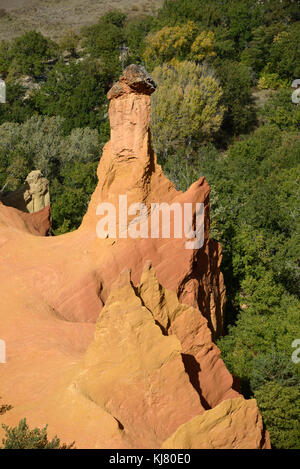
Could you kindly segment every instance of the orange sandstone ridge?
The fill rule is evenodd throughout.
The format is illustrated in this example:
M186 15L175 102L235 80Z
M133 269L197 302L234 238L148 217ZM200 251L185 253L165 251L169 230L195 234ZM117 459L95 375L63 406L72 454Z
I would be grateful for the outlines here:
M4 402L14 407L0 418L0 422L15 426L25 416L30 426L48 426L49 437L56 434L65 442L75 441L78 448L270 448L270 443L255 401L244 399L233 387L233 380L220 356L220 352L211 339L222 333L225 289L220 269L221 249L219 244L209 239L209 186L203 177L183 193L177 191L158 166L151 145L150 130L150 96L155 88L154 82L141 67L129 66L109 93L110 107L111 139L104 148L98 169L99 182L81 226L77 231L59 237L45 237L50 208L29 215L0 204L0 338L6 341L7 362L0 365L0 394ZM128 203L143 202L148 208L152 202L204 203L205 227L203 248L192 250L185 249L185 239L165 239L97 238L96 227L99 217L95 212L100 202L109 202L117 206L119 194L127 195Z

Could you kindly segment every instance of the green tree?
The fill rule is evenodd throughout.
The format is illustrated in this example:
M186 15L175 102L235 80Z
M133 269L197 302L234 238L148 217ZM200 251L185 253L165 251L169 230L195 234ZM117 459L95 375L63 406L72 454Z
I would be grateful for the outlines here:
M166 26L157 32L150 34L146 39L146 46L143 57L149 70L151 70L156 66L161 65L174 59L182 60L187 59L190 53L192 44L193 44L197 36L198 28L194 22L190 21L181 26L177 25L173 27ZM196 43L195 48L195 53L198 52L199 47Z
M33 113L33 110L30 101L26 97L26 89L20 84L12 80L6 80L6 103L0 105L0 124L7 122L12 122L21 123L30 118Z
M153 71L153 78L158 83L158 87L152 98L152 108L151 127L156 151L166 158L169 152L176 151L181 148L188 159L192 154L194 144L204 143L210 140L220 127L225 109L221 102L222 96L222 90L212 71L207 67L184 61L185 62L175 62L158 67Z
M191 57L197 62L201 62L206 59L216 56L215 47L215 35L213 31L202 31L196 38L191 47Z
M34 31L29 31L13 40L11 50L12 62L9 68L9 73L13 75L29 75L34 77L38 77L44 74L49 67L48 61L57 57L57 45L52 41L44 37L41 33Z
M222 128L231 133L236 134L244 133L253 127L256 121L256 116L255 109L252 97L252 78L249 68L241 63L230 60L223 60L217 68L217 72L223 92L223 99L226 109Z
M25 164L26 170L40 169L46 177L51 178L56 171L62 154L63 138L62 140L64 120L60 118L34 116L22 124L7 123L0 126L0 154L4 154L7 167L12 166L16 168L21 167ZM23 182L23 170L22 173L22 179L15 178L15 184L20 186ZM24 164L19 158L23 158ZM7 189L13 189L16 187L10 187Z
M47 82L42 85L41 89L37 91L32 95L31 100L32 105L40 114L52 116L60 116L64 118L64 131L67 135L71 130L75 128L88 126L92 128L98 128L102 125L106 126L107 101L105 92L106 90L107 77L100 72L96 62L87 58L84 62L76 63L73 61L68 64L59 62L48 75Z
M138 18L127 22L125 26L125 30L126 42L129 49L128 54L126 61L126 65L134 63L141 63L143 60L143 55L145 47L145 38L149 33L155 18L148 16L142 19Z
M71 56L72 57L76 57L76 50L79 44L80 39L79 37L73 30L69 29L64 34L60 39L58 44L61 51L63 52L67 51Z
M259 2L254 2L251 0L246 0L242 1L238 0L232 0L228 2L228 7L226 14L229 27L229 31L232 38L240 50L243 50L252 37L252 30L259 26L262 20L262 11Z
M52 228L55 234L61 234L78 228L87 209L90 198L97 184L97 171L98 162L82 162L74 160L74 162L65 164L61 170L60 176L61 184L56 180L52 187L53 191L51 194L53 201L51 205L52 217Z
M266 64L265 71L271 73L277 73L280 78L285 78L292 80L300 75L300 66L299 62L300 46L300 21L287 27L286 30L280 32L273 38L273 42L269 52L269 56Z
M78 227L86 210L90 197L94 190L97 182L96 170L104 141L101 142L99 133L96 129L84 128L75 129L68 135L64 136L64 119L57 117L48 117L34 116L23 124L6 123L0 126L0 189L6 184L5 190L10 191L19 188L24 182L26 176L31 170L40 169L49 180L50 184L52 215L52 227L56 234L72 230Z
M234 42L230 35L228 27L221 25L213 30L215 37L215 50L218 58L224 60L222 59L226 59L237 60L238 56Z
M297 131L300 127L300 106L292 103L291 94L291 88L286 89L284 88L277 91L266 103L260 113L262 118L264 122L270 124L274 124L281 130L292 130Z
M295 370L295 367L290 357L285 354L277 352L273 350L272 353L258 355L253 360L253 368L250 379L251 388L254 392L269 382L276 382L284 386L296 386L300 384L300 379Z
M121 72L121 64L119 59L120 53L120 48L125 41L125 25L126 15L120 11L116 10L102 16L96 24L82 29L81 33L83 38L82 45L88 54L92 57L100 59L102 72L106 74L111 81L119 76Z
M256 398L266 426L269 432L273 448L278 449L299 449L300 441L300 390L299 386L285 386L276 382L270 382L259 388L254 394Z

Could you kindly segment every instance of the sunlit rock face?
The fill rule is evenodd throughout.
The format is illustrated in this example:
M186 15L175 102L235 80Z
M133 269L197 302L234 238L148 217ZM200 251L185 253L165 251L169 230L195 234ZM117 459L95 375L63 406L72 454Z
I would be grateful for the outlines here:
M183 193L177 191L157 164L150 137L150 96L156 86L145 70L131 65L108 94L110 101L111 140L105 145L98 169L99 181L81 226L77 231L57 237L36 236L39 232L36 219L48 208L30 215L0 203L0 338L6 342L7 359L5 364L0 364L0 394L5 402L14 406L0 421L14 426L25 416L30 426L48 426L50 438L56 434L66 443L75 440L77 448L124 448L195 447L209 445L216 447L241 447L258 448L269 447L269 439L254 401L247 401L233 389L233 380L212 340L222 332L225 290L220 270L221 246L209 239L209 186L203 177ZM198 249L186 249L186 238L133 238L124 234L133 217L120 227L119 195L127 196L128 205L142 202L148 209L152 203L204 204L204 244ZM98 206L107 201L116 207L116 237L99 238L96 230L99 219ZM224 433L224 438L220 438L220 428Z
M187 203L204 203L204 245L201 249L189 250L185 248L186 239L122 239L117 239L113 251L116 252L117 266L112 259L112 263L108 270L113 272L113 277L124 267L131 267L133 281L137 283L142 270L143 260L150 259L155 268L160 282L169 289L174 290L182 301L198 308L207 319L214 336L220 335L223 330L223 309L225 298L225 289L220 266L222 256L220 245L209 239L209 187L203 176L184 193L176 190L173 184L166 178L157 162L151 146L150 123L150 96L155 90L156 85L143 68L131 64L124 72L122 77L112 88L108 94L110 101L109 113L111 128L111 139L104 148L98 169L99 182L91 200L88 211L79 230L93 231L97 222L96 210L99 203L108 202L113 204L117 211L117 232L119 227L119 197L121 193L127 196L128 206L137 202L142 202L149 208L152 203L177 203L182 206Z

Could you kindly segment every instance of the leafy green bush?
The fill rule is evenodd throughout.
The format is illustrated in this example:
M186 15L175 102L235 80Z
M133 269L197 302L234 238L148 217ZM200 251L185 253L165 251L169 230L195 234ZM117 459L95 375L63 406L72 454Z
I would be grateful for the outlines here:
M256 115L252 97L252 78L249 67L241 63L230 60L222 60L217 69L217 73L223 92L223 100L226 107L222 128L231 133L235 134L244 133L250 130L256 122Z
M251 390L255 391L270 382L276 382L281 385L286 386L300 386L300 377L296 374L295 367L290 357L282 353L278 353L273 350L272 353L258 355L253 360L253 367L250 379Z
M264 121L271 124L275 124L280 130L285 130L285 129L297 131L300 127L300 106L293 104L291 99L292 89L290 88L285 88L277 91L265 105L261 112L261 115Z
M285 26L284 23L279 22L275 22L268 26L265 24L260 26L252 31L252 36L251 40L246 48L242 51L241 56L241 61L252 68L252 70L258 74L264 69L269 58L270 54L270 50L272 46L274 38L277 34L283 30Z
M3 446L0 449L73 449L75 442L69 445L63 444L60 443L60 439L56 435L52 440L48 441L47 430L47 425L41 429L35 428L31 431L25 419L22 419L17 427L9 427L3 424L2 426L5 430L6 434L2 441Z
M41 115L60 116L64 118L64 133L67 134L74 128L83 127L99 128L102 124L105 126L105 114L107 110L107 101L105 91L107 77L101 73L95 61L87 59L79 63L72 61L68 64L59 62L48 75L47 82L42 85L41 89L35 92L31 98L32 105Z
M180 148L185 158L191 158L194 146L198 146L200 142L206 143L220 128L225 108L222 104L222 90L212 70L206 67L187 61L179 62L175 61L171 64L167 64L154 70L153 76L159 87L152 97L152 108L151 127L154 139L154 146L157 152L162 154L166 158L169 153Z
M300 445L300 390L299 386L286 386L274 381L266 384L259 388L254 394L256 398L266 426L270 434L271 441L273 449L299 449Z
M58 49L56 44L52 41L44 37L41 33L34 31L29 31L13 40L11 44L9 54L11 61L9 66L8 73L12 76L29 75L33 77L38 77L44 74L47 69L49 69L49 61L58 57Z
M300 46L300 22L289 25L284 31L282 31L274 37L265 69L266 72L271 73L277 73L280 78L291 80L300 76L300 66L299 62Z
M120 48L125 41L125 28L124 30L126 15L117 9L102 16L96 24L82 29L81 33L83 38L82 45L87 53L92 57L100 59L101 66L101 70L112 80L118 77L121 72L121 65L119 60Z
M271 73L263 72L260 77L258 81L258 85L257 85L259 89L274 89L286 87L288 86L288 80L284 79L280 79L280 78L277 73Z
M12 122L21 123L31 117L33 110L30 102L25 98L26 90L24 86L17 82L9 79L6 83L6 103L4 104L2 103L0 107L0 125L6 122Z
M229 31L232 38L235 42L239 50L243 50L247 44L251 40L252 34L252 30L258 27L262 20L262 13L260 4L251 0L232 0L228 2L227 11L227 20L229 24Z

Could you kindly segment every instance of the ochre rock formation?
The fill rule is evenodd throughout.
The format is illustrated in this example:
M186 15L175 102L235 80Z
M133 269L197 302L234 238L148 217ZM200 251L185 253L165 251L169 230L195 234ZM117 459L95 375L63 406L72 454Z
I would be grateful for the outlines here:
M181 424L185 422L188 415L192 417L204 411L200 403L199 396L190 383L188 375L185 370L181 355L181 343L175 335L165 336L156 324L150 310L146 308L130 282L129 272L125 271L113 286L109 297L98 318L95 337L85 356L75 385L82 394L104 409L118 421L126 436L131 439L132 445L139 447L160 447L161 443Z
M27 214L21 211L11 207L3 205L0 200L0 232L4 238L8 235L4 233L4 229L8 231L13 231L18 230L26 232L35 235L46 236L50 229L50 204L43 209L38 212Z
M1 201L8 206L14 207L22 211L32 213L39 212L50 205L49 182L46 178L44 178L40 170L34 170L29 173L25 181L25 184L19 189L9 193L1 197Z
M127 267L131 267L134 284L140 279L144 259L151 259L157 273L159 281L167 288L176 292L182 302L198 307L207 319L215 337L220 335L223 329L223 307L225 296L223 277L220 271L221 249L219 244L209 239L209 187L204 178L199 179L184 193L177 191L172 183L166 178L158 165L151 146L150 126L150 94L156 89L148 75L141 77L134 67L130 66L125 71L123 76L107 95L111 99L109 111L111 130L111 140L105 146L98 169L99 183L92 197L90 204L79 231L94 231L98 220L96 212L99 203L108 202L117 207L117 231L123 231L119 224L119 194L126 194L129 207L133 202L143 202L149 210L151 203L183 204L188 203L204 203L205 221L204 247L200 250L185 250L185 239L117 239L112 249L113 255L109 257L109 267L105 268L106 274L102 284L104 300L108 290L107 285L116 278L116 273ZM108 239L106 243L108 249L113 243Z
M208 411L201 415L195 417L188 422L180 426L172 436L163 443L162 448L167 449L266 449L270 448L269 441L264 430L262 420L255 399L247 400L239 398L232 400L226 400L213 409Z
M143 303L152 313L157 324L159 324L164 334L175 335L180 340L182 348L182 359L191 382L197 391L204 409L208 409L215 406L225 399L237 397L238 393L232 389L232 377L224 365L224 363L220 358L220 351L212 341L212 335L206 319L200 315L198 308L186 305L180 303L175 292L163 288L159 283L151 262L147 261L144 267L141 279L141 283L138 287L138 291L142 299Z
M25 214L13 208L0 205L0 338L6 341L7 363L0 365L0 393L4 401L14 407L1 417L0 422L15 426L20 419L26 417L30 426L43 426L48 423L50 436L56 434L67 443L75 440L77 448L157 448L164 444L183 446L187 440L190 447L215 441L215 447L233 446L236 438L240 447L269 447L268 435L252 402L244 400L232 387L233 381L211 339L222 333L225 290L220 270L221 247L209 239L209 188L204 178L193 184L186 193L177 192L157 164L151 145L149 128L150 116L150 95L155 86L151 78L137 66L129 66L109 94L110 104L111 140L105 146L98 170L99 182L81 226L77 231L59 237L44 237L34 224L43 212ZM127 195L128 203L143 202L148 208L153 202L204 203L204 245L199 249L185 249L185 239L175 238L136 239L123 237L126 227L118 225L122 237L100 239L95 231L99 217L96 212L100 202L109 202L118 207L119 195ZM193 440L190 435L190 427L206 428L202 417L213 421L210 434ZM223 424L226 434L222 440L218 435ZM235 408L236 402L241 402L241 408ZM182 428L186 425L186 441Z

